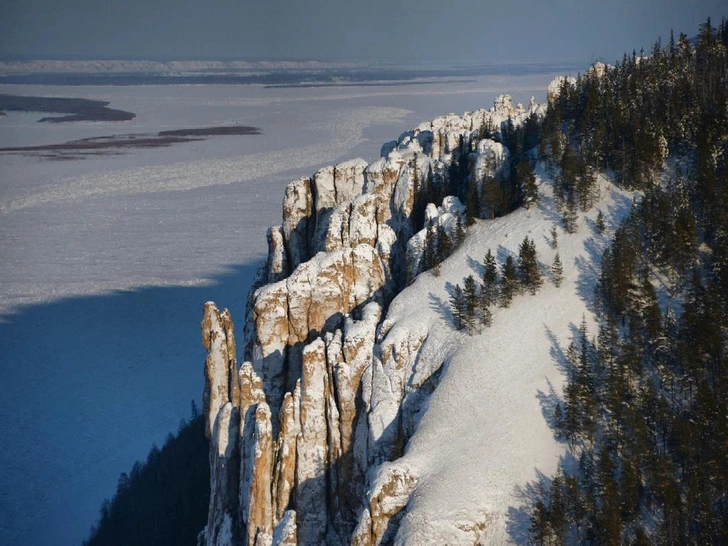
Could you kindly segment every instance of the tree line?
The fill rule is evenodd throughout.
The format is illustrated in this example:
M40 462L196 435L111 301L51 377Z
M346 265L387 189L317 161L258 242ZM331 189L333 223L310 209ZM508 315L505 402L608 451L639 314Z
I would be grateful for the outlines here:
M519 246L519 252L516 260L509 254L500 266L489 248L483 260L484 268L482 278L479 283L472 274L465 278L462 287L458 284L453 287L450 299L450 306L454 327L458 330L465 330L471 336L483 327L490 326L492 319L491 307L497 305L505 308L509 307L514 297L527 291L534 295L543 284L543 275L541 271L534 240L526 236ZM551 277L557 288L561 285L563 278L563 265L557 251L550 268Z
M193 401L190 420L182 423L176 436L169 435L162 448L152 447L145 462L136 462L129 473L122 473L119 478L116 493L112 499L103 502L97 524L91 529L89 538L83 542L84 546L126 546L130 545L169 546L196 546L197 536L206 524L210 493L210 472L208 458L208 442L204 434L204 420Z
M562 401L554 408L555 433L568 444L570 465L562 465L550 483L544 483L531 506L530 538L536 544L725 544L728 539L728 240L728 129L726 103L728 88L728 25L724 19L716 30L708 19L692 44L683 33L664 48L658 40L649 56L628 56L601 75L586 74L573 87L565 83L544 121L542 150L551 162L563 161L567 141L578 158L592 168L612 168L624 186L642 190L643 196L617 230L602 257L594 301L601 319L594 337L584 319L564 355L568 372ZM670 179L665 181L665 165L672 166Z

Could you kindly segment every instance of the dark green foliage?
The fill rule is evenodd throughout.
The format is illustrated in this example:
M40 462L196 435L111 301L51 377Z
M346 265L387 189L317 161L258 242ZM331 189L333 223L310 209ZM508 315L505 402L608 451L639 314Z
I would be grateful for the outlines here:
M563 265L561 261L559 253L558 252L555 256L551 266L551 270L552 278L554 284L558 289L563 281Z
M450 300L450 306L452 311L454 327L458 330L463 330L466 326L466 298L463 289L458 285L456 285L453 290Z
M712 188L710 151L720 147L720 134L728 122L728 112L725 107L728 90L728 67L725 44L720 37L725 27L722 23L718 31L705 24L701 28L696 46L691 46L683 36L664 49L658 41L648 56L625 55L621 62L601 73L591 70L577 79L576 86L562 85L558 98L549 108L541 129L543 142L550 144L551 160L560 163L565 184L576 183L579 176L579 163L598 169L609 168L618 173L623 185L646 190L655 185L658 173L668 152L681 154L696 152L699 170L703 167L702 185L703 189L702 204L708 209L716 195ZM548 146L544 144L541 148L542 155L546 155ZM577 189L580 203L581 192Z
M534 241L526 236L519 247L519 255L517 267L519 280L523 288L528 290L534 295L538 289L542 284L542 280L537 259L537 254Z
M600 210L599 209L596 219L595 223L597 231L599 234L603 234L606 228L604 216L602 211Z
M556 249L554 248L558 248L558 231L556 226L554 225L551 229L550 231L551 239L549 243L551 248Z
M487 308L496 303L498 294L498 266L495 257L489 248L484 258L484 269L483 280L481 290L481 295L482 305Z
M469 170L469 164L468 153L465 146L465 143L461 137L459 145L457 149L452 152L452 159L448 168L447 180L448 182L447 195L458 196L462 202L466 201L466 195L468 190Z
M490 304L484 296L483 287L478 284L473 276L471 275L464 279L464 286L456 285L451 296L450 303L455 328L459 330L466 330L471 336L478 330L478 326L488 326L491 324L492 314L489 308Z
M563 403L557 423L560 435L568 440L572 455L580 464L569 473L562 469L561 488L554 486L532 504L531 540L560 542L555 529L566 528L566 543L595 544L724 544L728 535L728 348L727 236L728 232L726 158L728 135L725 106L728 59L725 48L726 22L717 31L704 24L693 47L683 34L664 49L657 43L649 58L627 57L601 79L588 74L558 100L546 129L554 136L554 119L569 136L568 141L582 143L575 156L596 158L621 173L622 183L643 189L645 195L616 231L602 258L595 303L601 319L597 340L590 340L584 321L567 351L568 371ZM674 180L657 187L657 172L664 158L664 145L691 169L685 176L679 170ZM656 287L680 301L662 309ZM597 215L597 231L603 231L603 215ZM566 505L564 528L561 505Z
M419 168L417 153L415 154L413 168L413 182L414 198L413 209L411 215L411 219L413 232L417 232L424 228L425 210L431 196L431 169L429 176L423 180Z
M451 254L454 248L453 242L442 224L438 223L436 227L436 251L437 263L439 264Z
M522 159L518 164L516 170L520 185L523 187L524 195L524 201L528 207L529 206L534 203L538 202L539 198L538 189L534 172L529 161Z
M578 228L578 218L577 207L575 199L575 194L573 190L569 190L566 194L566 199L562 215L562 221L564 229L567 233L572 234L576 232Z
M506 195L500 183L494 177L487 177L483 184L483 193L482 200L484 207L489 213L490 220L508 213L507 200Z
M466 210L465 215L466 219L465 223L468 227L474 224L479 216L480 201L477 190L477 185L471 180L468 186L468 190L466 198Z
M421 270L424 271L431 269L435 270L436 274L439 274L439 264L442 260L442 259L438 252L437 237L437 231L432 221L430 221L426 227L425 238L422 261Z
M456 221L455 246L458 247L464 242L466 234L466 229L462 218L459 214Z
M515 264L513 258L509 255L502 267L502 271L500 291L500 304L504 307L508 307L517 291L518 285L518 276Z
M472 335L475 329L477 319L476 314L480 307L479 302L479 297L478 288L474 277L471 275L464 279L463 295L465 300L464 307L464 311L463 324L468 333Z
M136 462L130 474L122 473L119 479L117 491L113 499L103 503L99 523L91 530L90 537L84 544L88 546L115 545L124 546L130 545L169 546L196 545L198 534L206 524L210 490L210 478L208 456L208 442L204 435L204 420L193 405L192 419L181 427L176 437L170 435L161 450L153 446L145 463Z

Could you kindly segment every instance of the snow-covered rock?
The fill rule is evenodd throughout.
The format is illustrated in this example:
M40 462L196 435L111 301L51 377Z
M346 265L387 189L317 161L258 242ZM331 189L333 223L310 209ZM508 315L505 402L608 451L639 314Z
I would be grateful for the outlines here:
M548 86L547 91L547 98L549 103L553 103L559 96L564 85L572 86L576 84L576 79L572 77L563 76L559 76L553 80Z
M553 216L538 209L475 225L463 246L442 264L442 279L430 274L418 275L425 237L424 230L413 235L411 217L416 192L429 177L441 180L456 148L471 153L471 177L507 177L508 149L481 135L497 133L509 117L516 125L543 108L532 103L526 109L501 95L491 109L444 116L404 133L395 143L383 146L383 157L369 165L359 159L319 170L312 178L301 178L288 185L283 203L283 225L269 230L269 257L250 296L245 328L244 363L236 373L231 318L208 303L203 322L203 341L208 350L205 410L212 428L211 463L214 472L209 521L204 536L207 545L238 542L245 544L336 544L425 543L476 543L484 531L486 518L499 539L502 503L511 492L484 493L491 505L472 493L472 487L423 446L430 442L472 473L472 462L452 450L438 434L471 455L468 445L431 425L465 416L458 428L483 426L472 415L481 416L479 404L461 402L473 384L461 383L454 389L452 366L462 358L459 347L476 347L449 327L446 285L460 283L490 246L512 253L526 232L537 241L551 229ZM453 236L465 208L456 197L446 197L440 207L428 204L424 218ZM431 489L437 489L461 512L437 515ZM491 367L503 356L486 348L486 365L495 379L509 371ZM458 484L450 487L432 476L447 471ZM522 423L528 433L544 434L532 419ZM457 487L469 493L465 501L451 499ZM528 353L518 372L524 375L534 354ZM509 469L508 484L520 480ZM404 292L405 280L414 282Z
M299 264L307 260L310 256L310 242L313 237L314 226L312 217L313 207L313 198L311 190L311 179L306 176L288 184L286 188L283 203L283 234L288 254L288 264L291 270L295 269Z
M507 148L502 144L489 139L481 139L477 145L476 152L470 154L470 172L472 179L478 181L481 186L484 179L488 177L493 177L500 181L506 180L510 173L510 154Z
M443 228L446 234L451 240L455 240L457 229L458 218L462 218L466 209L457 197L448 196L443 199L443 204L439 208L430 202L425 211L425 226L431 225L432 229ZM427 226L408 239L406 252L407 268L407 279L411 282L418 273L424 269L422 263L426 244Z
M237 396L236 383L230 381L230 377L236 373L236 346L231 317L227 310L220 312L213 302L207 302L204 307L203 318L201 325L203 346L207 349L207 357L205 367L205 387L203 395L203 407L206 423L205 433L209 439L212 435L214 425L221 407Z
M273 538L273 546L295 546L298 542L297 535L296 512L292 510L288 510L284 515L276 527Z

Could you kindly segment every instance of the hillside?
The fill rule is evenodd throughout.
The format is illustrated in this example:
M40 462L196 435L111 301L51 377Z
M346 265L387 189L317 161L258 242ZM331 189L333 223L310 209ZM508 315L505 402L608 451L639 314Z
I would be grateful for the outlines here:
M204 545L257 544L409 544L600 543L668 544L725 538L726 403L726 220L727 172L726 97L728 24L714 30L707 22L693 46L682 35L663 50L658 42L651 56L627 57L615 67L597 64L581 78L561 78L549 87L549 105L514 106L508 96L498 97L492 109L436 118L384 145L379 161L351 160L289 183L284 197L282 224L268 230L269 255L250 292L241 343L228 313L207 302L201 329L207 353L204 404L205 431L210 440L211 494L207 525L199 538Z

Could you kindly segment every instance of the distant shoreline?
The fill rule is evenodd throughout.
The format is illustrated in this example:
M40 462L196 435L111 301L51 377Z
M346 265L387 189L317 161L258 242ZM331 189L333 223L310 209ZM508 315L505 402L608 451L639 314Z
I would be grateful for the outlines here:
M531 74L554 73L567 74L585 70L589 64L573 62L520 62L497 64L457 65L434 65L376 66L316 63L286 64L233 64L225 66L188 64L158 64L120 63L83 65L70 63L65 70L53 69L49 66L41 65L34 68L30 65L24 67L0 62L0 85L111 86L174 85L256 85L287 87L296 87L356 85L414 85L429 83L427 79L456 79L498 75L522 76Z
M259 127L236 125L172 130L161 131L155 134L137 134L115 135L68 141L64 143L28 146L8 147L0 147L0 153L26 153L44 156L53 159L63 159L74 158L96 152L106 153L113 150L154 148L165 147L173 144L204 140L209 136L257 135L263 133Z
M66 114L59 116L48 116L41 118L38 122L60 123L82 121L129 121L137 117L134 113L116 109L108 108L109 102L104 101L76 98L44 97L0 94L0 111L38 112L60 114Z

